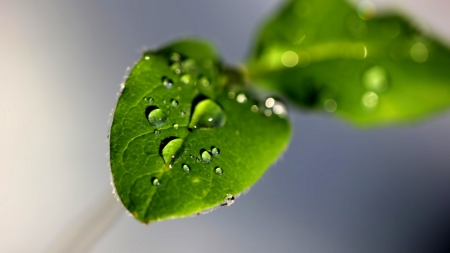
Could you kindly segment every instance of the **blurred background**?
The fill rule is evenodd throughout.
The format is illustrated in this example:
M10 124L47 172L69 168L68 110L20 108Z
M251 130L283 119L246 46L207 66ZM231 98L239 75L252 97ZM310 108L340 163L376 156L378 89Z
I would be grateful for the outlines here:
M155 48L180 36L190 35L206 37L215 43L228 63L244 61L259 22L282 1L278 0L232 0L222 1L200 0L160 0L144 1L132 0L64 1L0 0L0 252L46 252L59 240L100 205L113 197L104 194L111 191L108 161L108 122L127 68L135 62L144 48ZM289 148L281 158L246 195L240 197L233 206L193 218L166 221L145 226L139 223L120 209L117 219L90 249L94 252L301 252L309 253L388 252L450 252L450 111L410 125L363 130L355 128L328 115L295 111L291 109L290 114L294 128L294 135ZM380 11L395 8L424 24L442 40L450 45L450 0L378 0L374 2Z

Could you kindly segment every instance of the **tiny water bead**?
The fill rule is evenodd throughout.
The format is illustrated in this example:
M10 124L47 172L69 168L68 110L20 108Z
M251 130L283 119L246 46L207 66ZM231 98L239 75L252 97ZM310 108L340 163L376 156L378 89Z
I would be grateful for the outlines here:
M202 160L206 163L210 163L212 158L211 154L207 151L203 151L201 154Z
M223 173L223 169L220 167L216 167L214 170L215 174L219 175L220 177Z
M150 56L145 56L144 58L145 60L149 60L150 58Z
M362 81L366 89L374 91L379 92L381 92L386 91L388 87L388 77L386 69L380 66L373 66L364 72L362 77Z
M226 117L225 113L221 107L217 103L210 99L205 99L197 104L194 109L191 120L188 126L193 129L205 128L209 128L222 127L226 122Z
M257 105L252 105L251 107L251 111L254 112L258 112L259 109Z
M231 194L227 194L224 200L221 204L221 206L228 206L232 205L235 201L235 197Z
M182 145L184 140L180 138L176 138L168 141L163 141L161 145L164 145L162 151L162 156L166 164L170 164L180 156L183 150Z
M160 126L166 123L168 117L167 114L161 109L157 108L150 111L150 113L148 115L148 119L151 124L155 126Z
M156 187L159 187L161 184L160 180L158 178L154 177L151 179L151 184Z
M275 114L283 118L287 116L287 109L284 103L280 101L276 100L274 105L272 109L274 114Z
M236 98L239 103L245 103L247 100L247 98L245 94L241 93L239 94L238 94L237 98Z
M337 107L337 102L333 99L327 99L324 103L324 108L327 112L332 113L336 111Z
M369 91L369 92L364 93L362 97L362 102L365 107L369 109L372 109L376 107L378 103L379 99L377 94L373 92Z
M177 53L172 53L172 55L170 57L171 60L175 62L180 60L180 55Z
M182 112L180 113L182 117L186 116L186 113L184 111L180 111Z
M417 62L421 63L427 61L428 57L428 48L422 43L416 43L411 47L410 54L412 59Z
M172 98L171 103L172 107L176 108L178 105L178 101L173 99Z
M172 88L173 84L173 82L170 78L164 77L162 79L162 83L165 87L169 89Z
M185 74L180 77L180 81L185 84L189 84L190 83L192 79L191 75L187 74Z
M265 105L267 108L272 108L275 104L275 99L273 98L268 98L267 100L266 98Z
M144 97L143 100L148 103L151 104L155 103L154 102L154 99L150 97Z
M219 156L220 152L220 150L218 148L214 147L213 147L211 151L211 153L215 156Z
M160 131L157 129L155 129L154 132L155 135L158 136L160 135Z
M181 74L181 65L177 62L176 62L171 65L170 66L171 70L176 74L178 75Z
M204 87L205 87L209 86L210 82L207 77L203 77L205 76L202 77L198 80L201 86L202 85Z
M178 131L179 125L175 123L174 125L173 123L173 127L176 131L177 129Z
M182 167L183 171L187 173L190 173L190 169L191 170L189 166L187 164L183 164Z

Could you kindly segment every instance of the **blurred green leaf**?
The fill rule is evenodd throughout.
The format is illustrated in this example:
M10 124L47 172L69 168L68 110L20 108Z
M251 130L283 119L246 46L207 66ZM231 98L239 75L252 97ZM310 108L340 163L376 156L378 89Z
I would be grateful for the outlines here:
M368 1L363 1L355 8L342 0L291 0L263 26L248 64L250 78L268 88L282 93L301 106L309 108L317 108L338 114L356 123L363 124L381 124L413 119L443 109L450 104L450 54L449 49L433 39L421 33L402 18L396 15L374 16L376 11L375 6Z
M110 158L112 175L117 194L126 208L140 221L144 223L193 215L214 207L233 203L234 197L253 185L286 147L291 133L290 126L283 113L274 107L272 116L268 116L267 110L256 110L257 101L235 87L232 92L228 86L229 77L223 68L214 50L206 42L185 40L171 45L158 51L145 53L140 61L134 66L121 94L115 111L110 136Z

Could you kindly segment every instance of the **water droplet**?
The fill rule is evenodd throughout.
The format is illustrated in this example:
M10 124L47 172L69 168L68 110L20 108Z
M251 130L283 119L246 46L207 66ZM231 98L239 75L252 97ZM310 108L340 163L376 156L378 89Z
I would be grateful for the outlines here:
M165 140L160 144L163 145L162 153L162 156L166 164L172 164L174 160L176 160L181 154L183 150L182 146L183 142L183 139L179 138L175 138L177 139Z
M190 168L187 164L183 164L182 167L182 169L185 171L183 172L189 173L190 172Z
M222 109L217 103L210 99L205 99L197 104L192 115L191 121L189 127L194 129L203 128L210 128L221 127L225 124L226 120L226 115Z
M179 125L175 123L174 125L173 123L173 127L176 131L177 129L178 131Z
M426 46L422 43L416 43L411 47L410 54L412 59L417 62L421 63L427 61L428 57L428 50Z
M335 100L331 99L327 99L324 103L324 108L327 112L331 113L336 111L337 107L337 102Z
M203 78L202 76L199 80L199 83L204 87L205 87L209 86L210 82L209 82L208 78L203 76Z
M364 20L369 20L373 18L375 16L376 12L376 8L374 4L370 1L369 0L366 0L362 1L358 4L357 11L359 17Z
M251 107L251 111L254 112L258 112L258 110L259 110L257 105L252 105Z
M272 110L268 109L266 109L264 113L266 116L271 116L272 114Z
M268 108L272 108L275 104L275 99L271 98L267 98L269 99L266 99L265 104L266 107Z
M221 206L228 206L232 205L235 201L235 197L231 194L227 194L225 199L224 200L221 204Z
M155 103L154 102L154 99L150 97L144 97L143 100L148 103L151 104Z
M164 99L163 102L163 104L167 104L167 100Z
M158 136L160 135L160 131L157 129L155 129L154 132L155 135Z
M220 167L216 167L214 170L215 174L219 175L220 177L223 173L223 169Z
M281 57L281 62L284 66L289 67L293 67L296 65L297 65L299 59L298 54L292 51L287 51L283 53Z
M281 117L286 117L287 115L287 109L283 102L277 100L276 99L275 104L272 109L275 114Z
M174 61L179 61L180 59L180 55L177 53L173 53L170 57L171 60Z
M219 156L220 152L220 150L218 148L214 147L213 146L211 153L215 156Z
M382 92L388 89L388 83L387 72L383 67L379 66L375 66L370 68L364 72L362 77L362 81L365 87L366 88L373 91Z
M235 95L235 93L230 91L228 94L228 96L230 99L234 99Z
M172 107L176 108L178 105L178 101L177 101L173 99L172 98L171 103Z
M377 94L373 92L369 91L369 92L364 93L362 97L362 102L365 107L371 109L376 107L379 99Z
M200 162L201 161L199 157L197 157L196 160L196 162Z
M238 94L237 98L236 98L239 103L245 103L247 100L247 98L245 94L241 93L239 94Z
M206 151L202 151L201 155L202 159L205 163L210 163L212 158L211 154L208 151L204 150Z
M170 79L166 77L163 77L162 79L162 83L165 87L169 89L172 88L173 84L173 81Z
M161 109L157 108L150 111L150 113L148 115L148 119L151 124L155 126L159 126L165 124L167 120L167 114Z
M190 155L190 158L193 160L196 158L192 155Z
M173 63L170 67L172 71L175 71L173 72L177 74L177 75L181 73L181 66L178 62L174 62L176 63Z
M150 56L145 56L144 58L145 60L149 60L150 58Z
M181 63L183 72L191 72L196 70L197 69L197 65L195 60L193 59L187 59L185 60Z
M191 75L187 74L183 74L185 75L182 75L180 79L182 83L183 82L184 84L188 84L190 83L192 78Z
M152 185L156 187L159 187L161 184L160 180L158 178L154 177L151 179L151 181Z

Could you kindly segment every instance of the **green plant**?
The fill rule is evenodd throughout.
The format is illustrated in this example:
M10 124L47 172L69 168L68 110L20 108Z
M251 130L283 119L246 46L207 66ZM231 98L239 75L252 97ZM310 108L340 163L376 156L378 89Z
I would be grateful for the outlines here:
M196 40L183 40L152 52L146 52L132 70L126 82L115 111L110 140L111 169L117 194L126 208L140 221L144 223L193 215L218 206L231 205L236 196L252 186L285 149L291 134L285 105L277 98L264 95L267 90L283 95L300 107L334 113L361 126L406 122L445 108L450 103L450 73L446 69L450 61L450 51L438 42L422 34L397 15L373 17L374 7L366 0L355 9L342 0L290 0L262 28L254 49L245 67L235 68L223 65L214 49L207 42Z

